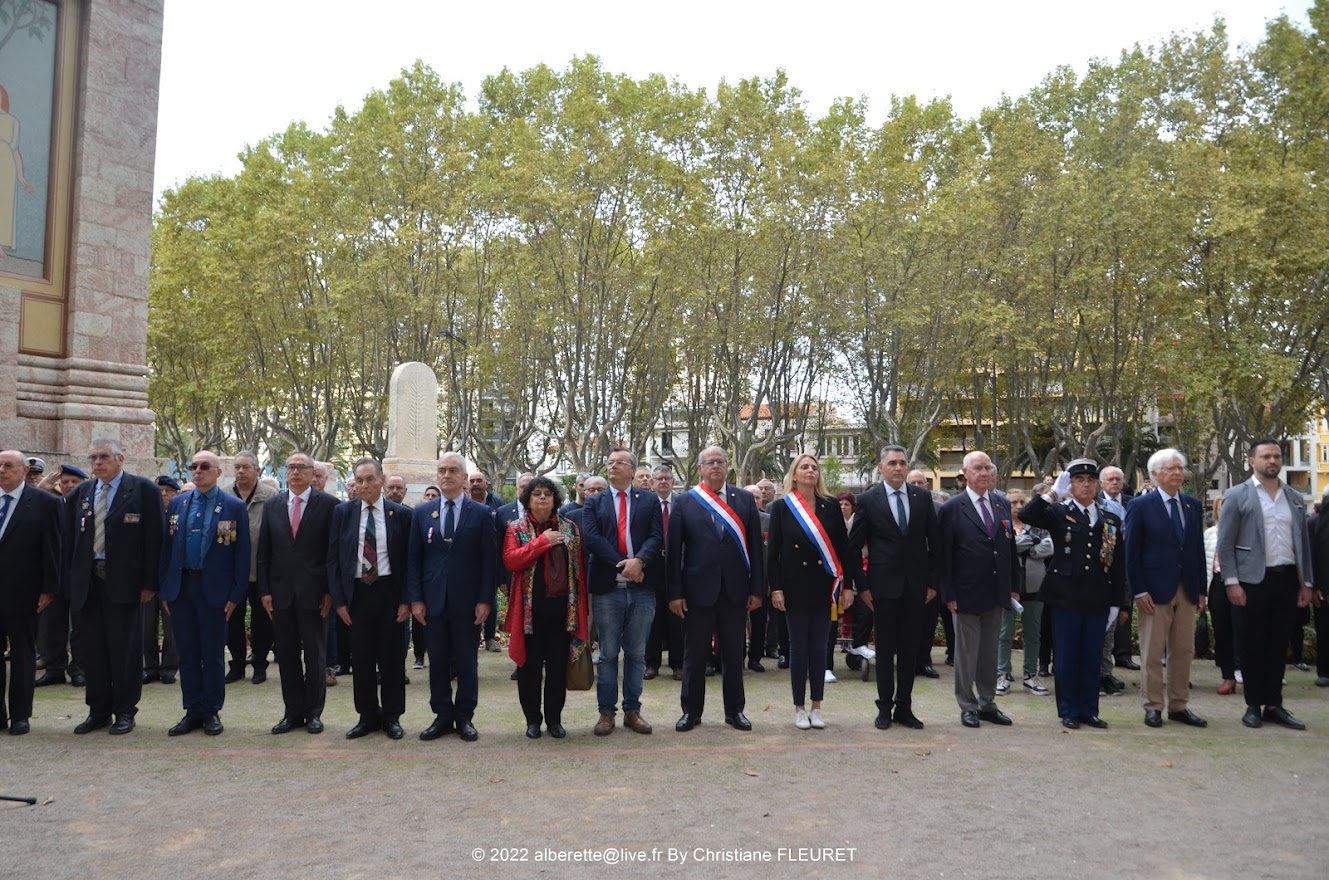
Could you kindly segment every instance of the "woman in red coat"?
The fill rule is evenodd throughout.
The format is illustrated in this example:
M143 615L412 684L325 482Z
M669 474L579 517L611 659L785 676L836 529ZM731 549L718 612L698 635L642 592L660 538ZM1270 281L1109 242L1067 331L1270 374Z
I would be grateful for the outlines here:
M526 737L540 738L542 719L555 739L567 736L560 717L566 700L566 666L572 651L582 646L588 637L588 600L585 581L585 561L579 529L570 519L555 514L563 499L560 487L547 477L535 477L518 496L526 515L508 525L503 547L504 565L515 574L504 627L509 634L509 656L516 662L519 699L527 721ZM543 680L543 716L540 709Z

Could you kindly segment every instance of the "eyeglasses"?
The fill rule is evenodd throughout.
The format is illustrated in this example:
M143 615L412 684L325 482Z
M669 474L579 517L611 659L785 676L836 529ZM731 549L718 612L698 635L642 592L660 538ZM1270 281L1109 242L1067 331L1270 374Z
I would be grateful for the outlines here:
M727 466L727 459L709 459L701 462L703 467L723 466Z
M992 465L976 465L967 468L976 472L996 472L996 467Z
M312 465L306 464L300 464L288 464L286 469L291 470L299 471L308 470L312 470Z
M97 453L88 455L88 461L94 463L104 461L108 461L115 457L113 454L107 453Z
M186 466L190 472L201 471L205 472L211 470L212 466L209 462L192 462Z

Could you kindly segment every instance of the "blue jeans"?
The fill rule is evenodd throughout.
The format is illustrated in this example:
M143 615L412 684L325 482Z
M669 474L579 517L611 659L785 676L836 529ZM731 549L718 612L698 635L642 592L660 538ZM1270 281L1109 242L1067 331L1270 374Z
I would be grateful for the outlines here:
M592 612L596 622L600 652L600 661L596 668L598 705L602 714L615 714L618 694L620 648L623 655L623 713L640 713L645 665L645 648L655 614L656 594L654 589L633 585L625 588L615 588L606 593L592 596Z

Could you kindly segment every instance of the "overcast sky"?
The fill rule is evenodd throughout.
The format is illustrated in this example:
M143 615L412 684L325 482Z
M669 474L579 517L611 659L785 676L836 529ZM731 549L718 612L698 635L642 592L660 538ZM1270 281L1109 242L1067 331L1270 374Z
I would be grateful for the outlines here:
M673 0L667 3L511 0L493 3L440 0L229 0L225 4L172 0L166 3L155 185L158 194L193 175L234 174L239 150L300 120L321 131L337 105L358 109L366 92L383 87L418 57L473 98L483 78L506 67L519 71L543 62L561 70L574 55L598 54L607 70L639 78L658 71L714 95L714 84L786 70L816 116L839 96L866 97L877 121L893 95L951 96L957 111L968 118L1006 94L1021 95L1061 64L1083 71L1089 58L1116 59L1123 49L1157 42L1171 33L1208 29L1217 15L1225 20L1232 46L1259 43L1267 21L1285 12L1304 26L1308 0L1118 0L1114 5L1065 0L919 2L822 0L818 3Z

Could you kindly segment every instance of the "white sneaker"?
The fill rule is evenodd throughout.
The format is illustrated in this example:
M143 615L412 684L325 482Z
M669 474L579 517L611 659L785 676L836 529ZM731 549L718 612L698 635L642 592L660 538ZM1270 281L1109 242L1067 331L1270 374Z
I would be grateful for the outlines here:
M996 687L996 695L1006 695L1009 693L1010 687L1013 681L1009 676L1003 675L999 675Z
M1048 689L1039 682L1036 676L1029 676L1024 679L1023 686L1034 695L1043 696L1049 695Z
M870 660L875 659L877 651L865 644L855 648L850 648L847 653L856 655L865 659Z
M835 683L837 679L833 672L829 669L825 671L824 679L824 683Z
M1244 683L1243 676L1241 670L1235 670L1235 679L1237 683Z
M824 729L826 725L823 720L819 709L812 709L808 716L808 719L811 727L815 729Z
M810 720L808 713L804 710L798 708L795 715L795 727L800 730L808 730L812 726Z

